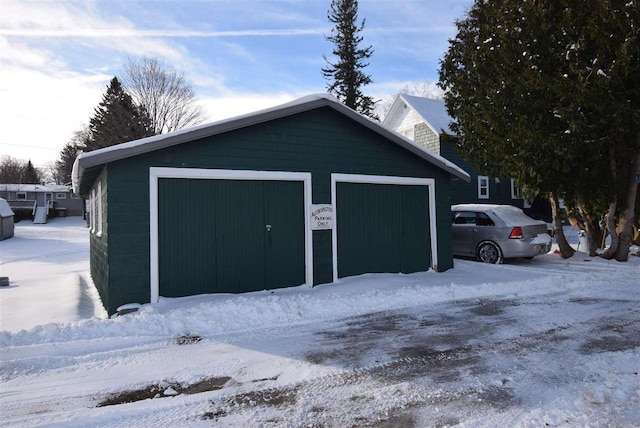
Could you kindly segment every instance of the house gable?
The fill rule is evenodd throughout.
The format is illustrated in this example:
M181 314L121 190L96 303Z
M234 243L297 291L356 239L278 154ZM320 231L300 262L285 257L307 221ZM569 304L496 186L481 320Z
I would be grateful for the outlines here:
M449 142L442 141L441 131L451 136L452 132L449 126L452 119L448 114L444 101L400 94L396 98L382 123L411 138L417 143L459 166L470 174L470 181L462 181L453 177L451 198L452 204L467 203L484 203L507 204L522 207L523 203L522 199L512 197L512 183L510 178L502 178L486 177L483 173L476 170L460 156L455 147Z

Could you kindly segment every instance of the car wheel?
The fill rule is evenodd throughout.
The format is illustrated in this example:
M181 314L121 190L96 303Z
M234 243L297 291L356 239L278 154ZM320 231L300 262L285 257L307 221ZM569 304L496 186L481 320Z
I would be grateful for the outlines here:
M484 242L479 245L477 250L476 255L477 260L486 263L499 264L503 262L503 256L500 248L495 244L491 242Z

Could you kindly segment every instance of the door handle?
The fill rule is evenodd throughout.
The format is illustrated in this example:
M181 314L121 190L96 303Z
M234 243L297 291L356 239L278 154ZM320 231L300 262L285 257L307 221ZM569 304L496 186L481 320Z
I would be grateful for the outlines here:
M267 245L271 246L272 244L272 236L270 232L271 232L272 225L268 224L265 226L267 233Z

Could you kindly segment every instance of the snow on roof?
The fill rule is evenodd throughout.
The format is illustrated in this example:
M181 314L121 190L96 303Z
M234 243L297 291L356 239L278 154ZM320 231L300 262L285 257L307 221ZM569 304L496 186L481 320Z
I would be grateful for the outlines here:
M0 191L23 192L35 192L39 193L46 192L61 192L71 192L71 188L65 185L51 184L0 184Z
M14 215L14 213L5 199L1 198L0 199L0 217L9 217Z
M399 96L404 102L415 110L423 119L428 124L439 134L444 130L447 133L452 134L449 124L453 121L446 110L445 101L441 99L432 99L404 94L400 94Z
M219 134L310 110L318 107L329 106L362 124L372 130L390 139L401 146L453 175L468 181L470 177L464 170L451 162L381 124L366 117L342 104L330 94L322 93L305 96L287 103L243 115L193 127L119 144L79 155L74 163L72 176L74 192L79 192L84 169L105 164L109 162L168 147L190 141Z
M107 147L89 152L80 154L77 159L85 159L97 156L103 154L112 153L155 143L172 138L178 137L185 135L195 134L199 131L217 127L232 122L239 122L243 120L264 114L270 113L305 104L314 101L324 99L338 104L337 98L329 94L316 94L308 95L292 101L272 107L261 110L192 127L182 129L169 133L156 135Z

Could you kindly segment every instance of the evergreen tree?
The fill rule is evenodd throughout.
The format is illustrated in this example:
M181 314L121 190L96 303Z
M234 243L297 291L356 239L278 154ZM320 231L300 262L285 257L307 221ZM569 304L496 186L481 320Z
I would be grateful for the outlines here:
M332 0L328 16L329 21L335 25L326 39L334 44L332 53L338 60L334 63L323 56L329 67L322 69L323 76L328 83L327 88L329 93L334 93L340 102L365 115L377 119L374 112L375 102L372 97L364 95L361 88L373 82L371 76L364 73L363 69L369 65L365 61L373 55L373 47L359 48L363 38L359 35L365 24L364 18L358 25L358 0Z
M640 119L638 74L639 70L638 9L636 2L593 0L528 1L506 0L499 2L477 0L464 20L457 22L458 32L441 64L440 81L450 115L457 120L451 127L458 136L458 151L475 166L499 175L511 175L529 190L550 194L553 208L559 199L578 200L586 210L598 211L610 204L622 199L632 211L636 195L629 172L640 167ZM568 244L559 242L565 255L571 254ZM559 220L556 227L560 241L563 237Z
M21 184L40 184L42 176L42 173L35 168L29 159L24 168L22 176Z
M61 150L59 159L55 161L52 170L52 175L56 183L61 184L69 184L72 180L72 171L75 160L78 155L91 139L91 133L87 125L80 130L76 131L71 139Z
M79 146L74 142L70 140L63 148L60 153L60 158L55 162L54 169L54 180L59 184L67 184L72 182L72 174L73 164L76 158L81 151Z
M84 151L90 151L142 138L153 135L153 131L149 117L145 110L138 107L134 104L130 95L125 92L117 78L113 77L101 102L95 110L89 124L90 136L84 147Z

